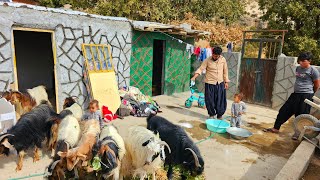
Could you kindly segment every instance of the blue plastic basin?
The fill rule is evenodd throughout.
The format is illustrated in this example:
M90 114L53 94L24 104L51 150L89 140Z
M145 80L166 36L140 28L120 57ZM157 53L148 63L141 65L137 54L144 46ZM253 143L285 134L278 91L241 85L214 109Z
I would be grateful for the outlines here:
M213 132L221 133L225 133L227 132L226 129L230 127L230 124L227 122L222 120L216 119L207 119L206 122L207 129Z

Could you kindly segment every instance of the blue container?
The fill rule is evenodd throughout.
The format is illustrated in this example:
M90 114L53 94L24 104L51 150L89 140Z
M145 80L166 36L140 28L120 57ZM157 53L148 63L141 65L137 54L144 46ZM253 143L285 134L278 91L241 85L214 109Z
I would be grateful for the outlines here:
M230 127L230 124L227 122L223 120L217 119L207 119L206 122L207 129L213 132L221 133L225 133L227 132L226 129Z

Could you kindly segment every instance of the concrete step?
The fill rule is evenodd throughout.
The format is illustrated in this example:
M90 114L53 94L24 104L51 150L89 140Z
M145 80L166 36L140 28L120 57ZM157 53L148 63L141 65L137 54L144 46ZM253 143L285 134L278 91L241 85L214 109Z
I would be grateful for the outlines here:
M314 154L316 146L305 140L303 140L292 155L291 156L287 162L278 174L275 179L276 180L299 180L303 176L309 165L310 161ZM314 144L318 144L319 139L318 141Z

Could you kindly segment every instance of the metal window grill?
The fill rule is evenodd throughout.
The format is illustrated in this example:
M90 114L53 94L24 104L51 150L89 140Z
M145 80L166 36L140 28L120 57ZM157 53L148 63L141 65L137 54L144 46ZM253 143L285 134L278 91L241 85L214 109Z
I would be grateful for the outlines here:
M110 46L109 45L95 44L82 44L82 49L83 55L85 62L84 61L83 75L84 83L85 83L89 98L90 102L93 99L92 87L89 74L96 73L110 72L114 72L114 67L112 62L112 58Z

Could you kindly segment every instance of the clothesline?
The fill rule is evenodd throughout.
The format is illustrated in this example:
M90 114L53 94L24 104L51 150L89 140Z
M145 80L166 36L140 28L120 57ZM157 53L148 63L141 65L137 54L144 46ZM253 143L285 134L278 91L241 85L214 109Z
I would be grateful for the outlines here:
M208 57L212 55L212 49L211 47L205 48L196 47L193 45L183 41L183 40L180 39L172 36L166 33L159 31L155 31L165 35L169 37L173 40L177 40L178 42L182 44L186 44L186 50L188 53L189 54L188 57L189 59L191 56L191 54L195 54L196 55L198 60L201 61L202 61Z
M177 42L182 43L188 45L190 44L186 42L185 42L182 40L174 37L166 33L159 31L155 31L158 32L159 32L173 39L179 41Z

